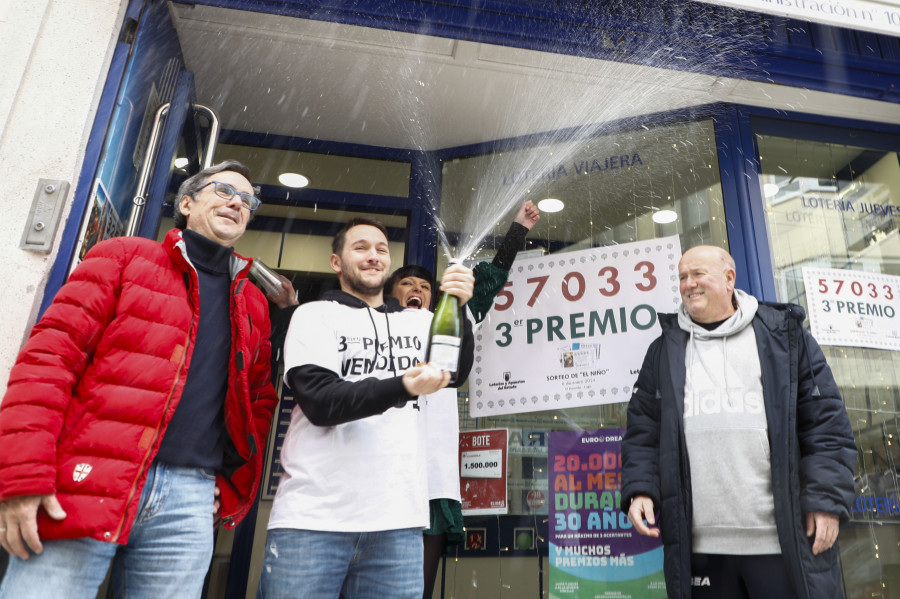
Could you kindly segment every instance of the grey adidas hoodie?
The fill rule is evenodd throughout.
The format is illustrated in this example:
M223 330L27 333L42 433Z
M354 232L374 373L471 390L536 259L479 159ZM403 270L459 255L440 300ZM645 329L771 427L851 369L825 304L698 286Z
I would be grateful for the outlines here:
M684 409L684 427L689 459L693 494L693 553L745 555L781 553L775 522L768 430L761 380L760 364L754 330L750 325L758 306L756 298L736 289L737 312L711 332L692 321L683 305L679 309L678 324L690 337L685 357L686 373Z

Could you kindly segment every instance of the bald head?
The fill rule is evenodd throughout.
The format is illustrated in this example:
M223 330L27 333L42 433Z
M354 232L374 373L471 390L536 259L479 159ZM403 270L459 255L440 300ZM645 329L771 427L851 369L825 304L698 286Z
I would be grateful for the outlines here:
M684 306L693 320L700 323L710 323L724 320L734 314L733 292L736 275L735 264L728 252L717 246L696 246L686 251L679 262L680 292Z
M700 245L688 249L683 255L680 263L686 259L691 260L699 259L701 257L706 260L711 264L716 263L720 264L722 268L736 270L735 263L733 259L729 253L721 247L709 245Z

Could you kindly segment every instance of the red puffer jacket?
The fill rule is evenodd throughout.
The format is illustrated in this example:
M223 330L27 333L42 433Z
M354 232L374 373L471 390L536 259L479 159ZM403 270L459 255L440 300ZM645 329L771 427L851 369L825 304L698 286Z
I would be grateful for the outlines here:
M89 538L126 544L147 474L167 426L179 402L193 354L199 306L198 278L185 256L180 230L171 230L162 243L140 238L113 238L94 247L70 277L30 335L11 372L7 391L0 408L0 500L23 495L56 494L68 517L60 521L51 520L42 509L37 517L41 539ZM232 261L231 309L232 341L225 412L227 435L225 466L217 481L221 494L221 515L229 527L235 526L250 508L261 478L266 440L277 398L271 383L268 307L264 296L247 278L250 261L235 255Z

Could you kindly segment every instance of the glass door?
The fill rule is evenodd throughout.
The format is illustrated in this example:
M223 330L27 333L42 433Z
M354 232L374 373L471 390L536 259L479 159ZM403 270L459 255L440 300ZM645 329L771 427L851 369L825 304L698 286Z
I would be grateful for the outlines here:
M851 310L851 331L840 339L824 335L813 327L842 393L859 450L856 474L856 496L849 525L842 527L839 539L845 591L849 599L896 596L900 589L900 480L898 476L900 417L900 345L893 346L889 314L900 311L895 282L900 274L900 162L898 158L900 139L886 135L812 127L797 127L787 123L761 121L753 123L760 164L759 178L778 301L798 303L808 310L807 327L817 318ZM883 347L872 347L884 340Z

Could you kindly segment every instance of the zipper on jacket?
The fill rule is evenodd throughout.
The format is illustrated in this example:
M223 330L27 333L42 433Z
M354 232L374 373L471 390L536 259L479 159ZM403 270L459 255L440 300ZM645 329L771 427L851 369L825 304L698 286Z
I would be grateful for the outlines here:
M128 518L130 506L135 493L138 482L146 470L148 458L160 437L162 423L170 405L176 388L183 374L184 366L191 349L191 339L196 323L195 309L191 309L191 323L186 336L185 346L177 372L166 400L162 414L162 420L158 423L153 440L144 456L136 478L132 483L121 519L111 541L117 541ZM189 283L187 290L190 298L193 288L193 278L186 273L184 279Z
M802 336L801 325L788 314L787 325L789 360L789 385L791 396L795 398L799 398L800 347ZM795 495L789 490L796 471L797 481L801 475L798 470L800 461L800 455L797 455L795 460L793 454L798 451L790 441L790 428L787 437L788 466L789 506L792 510L796 507L798 513L803 514L799 492ZM804 598L809 598L808 572L803 556L802 541L798 536L794 523L789 523L789 532L794 548L797 565L800 571L800 578L801 590ZM796 403L792 406L795 420L791 429L796 430ZM810 360L809 363L814 386L815 382ZM800 526L805 526L801 517ZM807 356L809 360L809 351L806 347Z
M229 386L236 394L240 375L245 369L244 352L236 348L240 346L240 326L232 326L232 346L231 350L233 357L232 362L235 366L234 377L231 377L231 369L229 366ZM247 278L237 280L235 278L230 296L230 309L232 316L235 314L237 303L242 294ZM249 509L252 502L234 513L226 516L221 516L222 524L228 528L233 528L235 519L244 515ZM252 429L253 423L252 410L248 407L248 414L241 414L251 431L246 437L252 438ZM226 390L225 403L224 407L225 431L230 438L231 434L228 429L228 400L229 390ZM252 319L246 307L246 300L244 304L246 317L251 326L248 337L252 334ZM238 401L238 412L243 410L243 402ZM252 454L252 449L255 445L255 438L254 443L250 445ZM257 481L252 488L258 488ZM249 377L249 370L246 375ZM233 324L236 319L232 319Z

